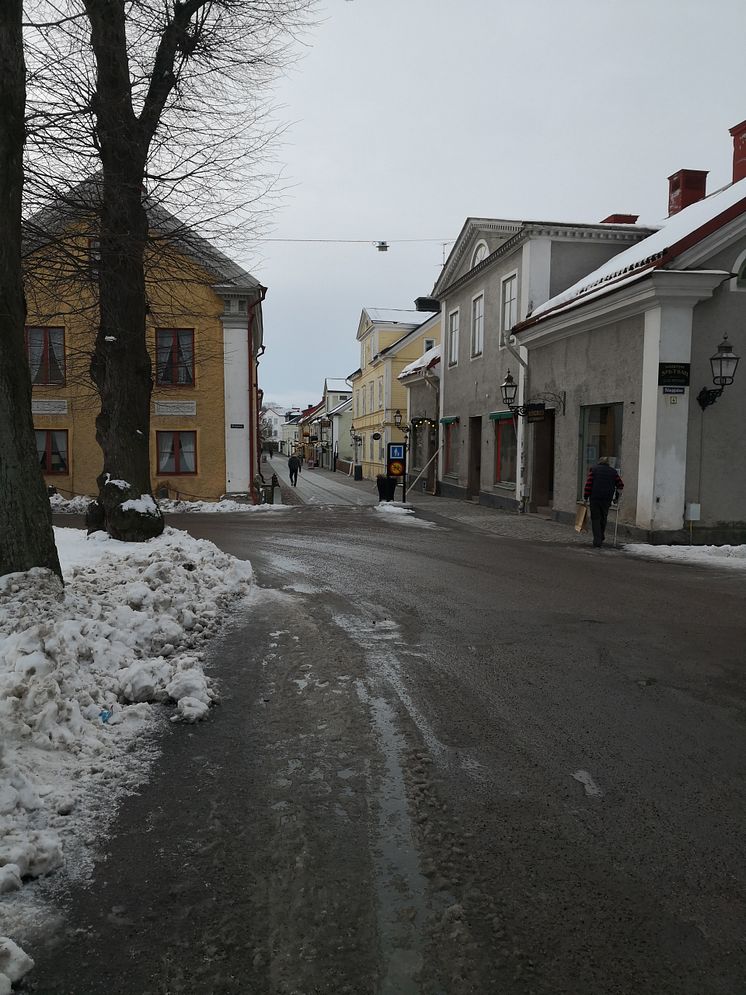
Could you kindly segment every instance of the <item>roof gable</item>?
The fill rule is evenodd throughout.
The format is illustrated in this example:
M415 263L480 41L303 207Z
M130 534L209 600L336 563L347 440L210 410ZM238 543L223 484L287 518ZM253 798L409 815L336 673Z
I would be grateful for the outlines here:
M661 227L646 238L615 256L564 291L535 309L524 324L531 324L558 310L578 306L591 296L594 300L628 282L631 277L655 268L675 268L680 257L713 236L740 217L746 222L746 178L719 190L661 222Z

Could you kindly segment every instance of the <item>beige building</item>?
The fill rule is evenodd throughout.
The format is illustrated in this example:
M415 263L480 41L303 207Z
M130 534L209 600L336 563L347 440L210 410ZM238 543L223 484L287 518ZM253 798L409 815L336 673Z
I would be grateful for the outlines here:
M362 468L362 477L373 480L378 474L385 473L386 447L389 442L403 442L403 433L395 427L395 413L400 411L404 425L407 421L407 390L397 377L408 364L440 342L441 334L440 314L434 311L363 308L356 337L360 345L360 368L348 377L353 386L352 430L355 438L355 463Z
M257 353L263 341L261 302L266 291L252 276L160 208L149 217L154 240L147 264L148 323L146 332L152 364L154 387L151 404L150 441L153 492L160 496L214 499L226 494L250 494L258 463ZM48 225L55 238L37 247L26 259L27 326L25 343L32 380L32 406L38 454L47 482L64 497L95 494L103 457L95 437L95 421L100 401L87 371L98 321L96 243L82 222L66 224Z

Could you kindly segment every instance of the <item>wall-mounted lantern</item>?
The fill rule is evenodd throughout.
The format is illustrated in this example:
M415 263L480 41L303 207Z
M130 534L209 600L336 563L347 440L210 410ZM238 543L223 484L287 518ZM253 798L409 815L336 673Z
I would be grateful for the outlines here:
M717 348L717 352L710 359L713 383L716 385L715 389L703 387L697 397L698 402L703 410L714 403L723 394L724 386L732 385L740 357L734 354L726 333L723 340Z

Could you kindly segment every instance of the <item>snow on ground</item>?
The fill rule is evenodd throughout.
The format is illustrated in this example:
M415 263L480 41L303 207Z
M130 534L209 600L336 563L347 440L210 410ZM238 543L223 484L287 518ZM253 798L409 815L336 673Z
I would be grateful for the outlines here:
M235 501L231 499L223 499L219 501L186 501L170 499L159 499L157 503L163 513L223 513L246 512L260 512L284 510L290 507L279 503L271 504L255 505ZM77 496L67 499L58 494L50 495L50 502L53 512L60 514L84 514L93 498L84 496Z
M662 559L685 563L710 566L726 567L746 570L746 545L700 546L685 546L634 544L625 544L624 552L651 559Z
M399 524L404 524L424 528L436 528L437 526L432 522L414 517L415 511L413 507L407 503L393 502L382 502L377 505L373 506L373 511L383 515L385 519L389 519Z
M2 934L21 927L35 899L21 891L25 883L67 865L68 875L85 873L91 843L113 818L120 798L143 779L154 756L154 736L167 711L172 721L194 722L204 717L218 695L203 669L202 644L219 628L227 603L246 594L253 580L251 565L221 552L211 543L169 528L159 537L146 543L121 543L101 533L56 528L55 535L66 584L64 591L52 572L38 568L0 578L0 995L29 968L24 955Z

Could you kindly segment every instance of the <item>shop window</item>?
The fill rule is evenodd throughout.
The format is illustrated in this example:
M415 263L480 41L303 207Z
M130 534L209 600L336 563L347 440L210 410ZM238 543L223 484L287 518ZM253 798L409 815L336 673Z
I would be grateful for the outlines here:
M69 473L68 452L68 432L64 430L35 430L35 437L38 459L43 472L49 475L65 475Z
M44 327L27 327L26 332L26 347L32 385L64 385L65 379L64 329L56 327L52 328Z
M156 329L156 343L157 365L156 381L158 385L179 386L192 386L194 382L194 329Z
M455 421L444 425L444 473L450 475L454 475L458 473L459 465L459 423Z
M495 482L502 484L515 484L517 473L517 439L515 425L512 416L495 421Z
M586 406L581 408L580 439L580 450L578 464L578 484L577 489L578 497L582 498L584 484L590 467L596 464L601 457L608 457L610 465L614 467L620 472L620 457L622 437L622 420L623 406L620 402L615 404Z
M196 474L196 431L158 431L157 436L158 466L158 474L176 475Z

